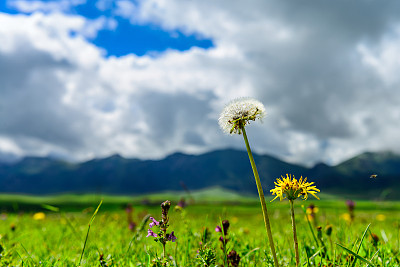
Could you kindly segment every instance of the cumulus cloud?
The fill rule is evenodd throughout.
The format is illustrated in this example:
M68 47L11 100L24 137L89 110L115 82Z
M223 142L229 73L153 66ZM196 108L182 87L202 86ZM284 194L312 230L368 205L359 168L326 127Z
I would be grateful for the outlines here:
M218 1L170 1L150 0L133 2L120 0L113 4L109 1L98 1L98 8L115 7L114 14L128 19L134 24L155 24L169 31L177 29L188 34L197 33L213 39L214 47L206 50L194 47L187 51L168 50L158 55L111 57L105 58L102 50L89 43L84 37L94 36L99 29L112 26L106 18L98 19L88 31L88 19L80 16L57 13L34 13L30 15L12 15L0 14L0 24L13 26L0 29L0 74L2 82L0 104L0 147L1 153L34 154L57 154L80 160L117 153L132 157L157 158L176 151L199 153L218 148L230 147L244 148L240 136L227 136L221 132L216 121L223 106L233 98L244 96L256 97L265 104L268 114L263 124L252 124L248 132L254 150L260 153L269 153L294 162L309 164L321 161L333 164L367 150L376 151L392 149L400 153L396 138L400 133L399 125L400 81L398 75L400 52L397 45L400 39L400 17L397 12L400 3L391 2L384 5L375 1L356 2L340 1L316 1L307 5L299 2L253 1L244 2Z
M40 1L32 0L34 1L18 0L8 0L7 2L8 6L12 7L20 11L20 12L29 13L36 11L49 12L65 12L70 11L73 7L87 3L86 0L71 0L49 1Z

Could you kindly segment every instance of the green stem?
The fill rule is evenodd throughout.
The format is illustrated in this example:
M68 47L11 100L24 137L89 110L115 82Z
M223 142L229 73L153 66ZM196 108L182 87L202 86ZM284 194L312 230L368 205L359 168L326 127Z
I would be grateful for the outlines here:
M245 127L242 127L242 131L247 150L250 161L254 175L257 187L260 200L263 214L264 221L267 232L269 243L273 257L275 267L279 267L279 265L276 254L271 229L270 223L269 219L266 205L264 195L261 184L258 172L254 161L250 147L245 129Z
M294 209L293 200L289 200L291 209L291 214L292 226L293 232L294 244L295 256L296 262L296 266L299 266L300 264L299 254L298 249L298 244L296 228L295 220Z
M162 259L164 259L166 255L165 242L162 243L163 247Z

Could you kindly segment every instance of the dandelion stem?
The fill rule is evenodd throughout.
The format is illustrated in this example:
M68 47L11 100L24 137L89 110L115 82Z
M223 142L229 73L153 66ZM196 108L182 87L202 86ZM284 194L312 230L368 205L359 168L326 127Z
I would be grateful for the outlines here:
M275 267L279 267L279 265L276 254L272 235L270 223L269 219L266 205L264 195L261 184L259 176L250 147L247 137L247 136L244 125L241 128L246 146L248 154L254 175L257 187L260 200L263 214L264 221L267 232L269 243L273 257Z
M296 228L295 219L294 211L294 207L293 200L289 200L291 209L291 214L292 226L294 242L295 257L296 261L296 266L299 266L300 264L299 254L298 249L298 244Z

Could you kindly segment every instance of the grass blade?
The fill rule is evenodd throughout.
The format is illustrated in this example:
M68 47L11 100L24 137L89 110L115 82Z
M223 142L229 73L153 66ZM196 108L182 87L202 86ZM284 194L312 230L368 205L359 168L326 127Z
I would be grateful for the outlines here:
M81 266L81 263L86 246L86 245L88 238L91 225L92 224L94 220L96 215L97 215L99 209L102 204L103 200L101 200L98 206L92 216L89 222L88 227L88 228L85 239L84 244L80 258L78 266Z
M357 249L356 254L358 254L362 245L364 239L371 224L372 223L370 223L365 230L360 241L360 243ZM356 258L353 262L352 267L354 267L356 263Z
M50 211L57 212L59 211L59 208L51 205L46 204L42 204L41 207Z
M305 207L304 206L303 204L301 207L306 217L307 222L309 226L310 230L315 241L317 247L320 247L319 243L315 234L313 230L313 228L307 215L307 212Z
M126 252L125 255L127 255L130 249L133 242L143 230L148 221L150 217L150 214L147 214L142 220L141 224L140 225L136 231L137 232L133 235L131 240L130 241Z
M378 249L371 258L370 261L372 261L376 255L377 255L380 250ZM369 266L368 264L367 266Z
M358 259L363 262L368 264L373 267L377 267L375 265L368 260L360 256L356 253L342 245L337 243L334 243L338 246L342 248L346 251L351 254L357 259Z

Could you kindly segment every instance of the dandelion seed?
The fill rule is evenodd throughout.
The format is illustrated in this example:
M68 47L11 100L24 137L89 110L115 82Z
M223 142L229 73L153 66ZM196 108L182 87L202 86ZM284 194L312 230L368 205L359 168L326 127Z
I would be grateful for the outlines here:
M263 104L257 100L252 98L239 98L234 100L227 105L225 107L220 115L219 120L219 125L223 131L229 134L242 134L242 128L248 124L252 121L258 119L262 120L266 114L265 108Z

